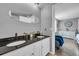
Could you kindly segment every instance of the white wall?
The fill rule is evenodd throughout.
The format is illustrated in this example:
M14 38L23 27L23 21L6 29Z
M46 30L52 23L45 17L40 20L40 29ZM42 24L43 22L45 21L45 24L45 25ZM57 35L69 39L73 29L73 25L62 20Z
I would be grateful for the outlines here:
M79 31L79 18L78 20L78 33Z
M42 10L41 8L41 32L45 35L51 35L52 34L51 30L52 26L52 8L51 4L47 4Z
M51 43L51 48L50 48L52 52L53 55L55 55L55 19L56 21L55 16L55 5L52 5L52 37L50 41Z
M44 35L48 35L51 36L50 43L50 52L51 50L52 54L55 54L55 6L50 4L46 5L41 11L41 31Z
M36 9L32 7L27 4L11 4L3 3L5 4L1 3L3 4L0 3L0 38L7 37L9 37L14 36L14 35L16 32L20 34L19 35L25 32L39 31L40 31L40 22L37 24L28 24L17 21L18 18L17 17L13 18L8 15L9 10L11 10L15 12L19 12L27 14L33 14L39 18L40 21L40 10L38 9Z

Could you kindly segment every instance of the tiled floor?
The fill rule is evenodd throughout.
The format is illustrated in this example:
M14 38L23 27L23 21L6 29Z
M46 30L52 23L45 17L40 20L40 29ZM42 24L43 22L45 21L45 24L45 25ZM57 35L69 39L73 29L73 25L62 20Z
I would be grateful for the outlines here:
M71 39L64 38L64 44L62 48L60 50L56 51L56 55L61 56L78 56L79 54L79 50L77 45L75 41Z

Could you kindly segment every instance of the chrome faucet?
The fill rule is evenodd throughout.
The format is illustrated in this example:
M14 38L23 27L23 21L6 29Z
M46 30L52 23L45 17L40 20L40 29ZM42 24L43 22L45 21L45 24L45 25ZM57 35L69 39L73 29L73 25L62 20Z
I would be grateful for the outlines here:
M18 39L18 33L15 33L15 39Z

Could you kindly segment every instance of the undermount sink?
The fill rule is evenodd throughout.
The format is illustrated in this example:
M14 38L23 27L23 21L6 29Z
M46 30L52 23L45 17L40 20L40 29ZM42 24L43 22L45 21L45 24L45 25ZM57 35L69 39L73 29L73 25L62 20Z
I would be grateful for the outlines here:
M22 44L26 42L25 40L21 40L13 42L12 42L6 45L6 46L10 47L11 46L16 46Z
M37 38L44 38L44 36L37 36Z

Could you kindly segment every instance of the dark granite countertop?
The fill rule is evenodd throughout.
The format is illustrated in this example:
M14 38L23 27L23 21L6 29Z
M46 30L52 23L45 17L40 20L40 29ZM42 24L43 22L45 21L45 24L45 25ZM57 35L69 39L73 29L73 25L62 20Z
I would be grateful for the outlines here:
M24 43L16 46L7 47L6 44L13 42L15 40L10 40L10 38L8 38L4 40L1 40L0 38L0 42L4 44L0 44L3 46L0 46L0 55L2 55L12 51L20 48L31 44L44 39L50 37L48 36L44 36L46 37L39 39L41 38L35 38L32 40L28 40ZM24 39L19 39L22 40Z

